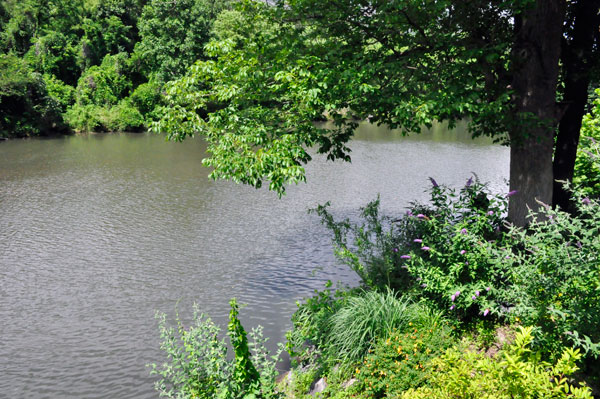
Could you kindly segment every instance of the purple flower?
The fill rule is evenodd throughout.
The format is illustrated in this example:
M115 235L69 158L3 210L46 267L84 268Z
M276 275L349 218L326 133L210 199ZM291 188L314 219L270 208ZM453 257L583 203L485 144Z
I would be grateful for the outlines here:
M475 291L475 296L478 297L480 296L480 291L476 290L478 291Z
M511 190L513 191L509 191L506 195L507 198L512 196L516 194L517 194L518 190Z
M582 244L579 240L576 244L576 246L580 249L581 249L583 245Z
M467 232L466 228L462 228L464 229L461 229L461 234L467 234Z
M466 252L466 250L461 250L460 253L462 255L464 255Z
M422 289L423 288L426 288L428 286L426 285L428 284L425 283L421 284Z
M459 292L458 290L454 295L457 297L461 294L460 290Z
M454 310L455 309L455 305L451 305L450 310Z
M488 293L491 289L492 288L488 286L487 288L486 286L486 291L488 291Z
M417 218L421 219L425 219L423 218L427 217L423 214L417 214Z
M469 265L469 262L467 261L465 261L465 265Z
M426 246L424 246L420 249L424 251L429 251L430 249L430 247Z
M406 216L412 216L413 215L411 211L412 210L407 210L406 212Z
M494 211L490 211L486 214L489 216L490 216L494 215Z
M473 178L471 177L467 180L466 185L466 187L470 187L473 182Z
M435 180L436 179L434 179L431 177L429 177L429 179L431 182L433 186L433 187L437 187L439 186Z
M472 300L476 300L477 298L477 296L473 295L472 298Z
M416 243L422 243L422 239L417 238L417 239L412 240Z
M456 296L454 295L451 296L451 301L454 302L456 298Z
M586 197L582 199L582 203L585 205L589 205L591 201L590 200L588 197Z
M506 254L505 259L510 259L511 258L508 254L507 256Z
M393 252L398 252L398 248L393 248Z
M409 255L403 255L399 258L404 259L409 259L412 257Z
M485 309L483 313L483 315L484 317L488 315L489 313L489 309Z

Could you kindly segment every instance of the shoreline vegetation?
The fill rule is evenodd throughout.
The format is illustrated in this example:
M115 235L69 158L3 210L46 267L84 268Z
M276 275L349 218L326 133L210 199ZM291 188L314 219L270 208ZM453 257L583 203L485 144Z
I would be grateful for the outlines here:
M197 313L190 327L168 327L163 314L159 316L163 346L170 361L160 367L153 365L154 373L161 377L155 388L165 397L248 398L446 398L450 397L531 398L590 398L599 396L600 312L599 282L600 216L598 198L577 188L571 190L578 212L574 215L542 206L539 211L545 216L531 223L527 230L506 224L507 199L515 193L492 195L478 179L470 177L460 189L449 188L431 179L430 202L423 204L413 203L405 215L381 216L377 199L362 209L361 221L335 220L324 205L313 210L331 231L336 257L357 273L362 283L357 288L327 286L299 304L285 345L272 357L266 353L260 329L253 331L249 342L238 318L234 301L227 335L235 355L227 357L228 345L219 338L219 328ZM274 366L284 348L292 358L292 369L278 377Z

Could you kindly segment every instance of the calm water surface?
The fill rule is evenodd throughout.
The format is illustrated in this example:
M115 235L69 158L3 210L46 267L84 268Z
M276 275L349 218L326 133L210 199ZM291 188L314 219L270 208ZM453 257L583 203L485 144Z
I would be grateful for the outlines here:
M248 305L242 311L242 320L247 328L261 323L272 342L281 341L295 307L295 301L322 287L328 279L354 284L357 278L333 258L328 234L315 215L308 215L306 209L331 200L334 214L355 218L360 207L380 193L383 209L389 213L401 213L411 200L426 200L427 176L450 185L462 185L473 171L498 192L505 191L509 162L509 150L484 140L472 141L462 132L447 132L440 125L424 134L408 138L364 123L352 143L352 163L331 163L318 156L307 168L307 184L291 187L281 201L272 192L206 179L209 171L201 166L206 145L199 139L172 144L157 136L126 134L79 136L54 139L0 142L0 376L0 398L157 398L146 364L162 361L154 312L159 309L173 316L176 303L185 319L195 302L219 323L225 323L231 296Z

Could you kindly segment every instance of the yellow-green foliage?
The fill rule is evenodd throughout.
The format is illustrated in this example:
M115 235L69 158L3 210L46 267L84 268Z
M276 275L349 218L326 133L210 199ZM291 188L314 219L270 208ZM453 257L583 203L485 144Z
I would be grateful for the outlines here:
M440 356L446 348L453 344L452 338L450 334L450 328L445 325L435 325L430 328L422 328L414 326L410 323L411 327L403 332L394 331L387 339L380 339L373 350L368 354L360 367L355 370L356 376L367 397L396 397L402 392L409 388L416 388L426 383L427 373L427 365L431 359Z
M590 391L587 387L575 387L568 377L578 369L576 363L581 357L579 350L565 349L560 359L554 364L542 361L538 353L533 353L528 347L533 339L531 327L520 328L513 343L495 358L490 358L481 353L470 351L461 351L456 348L448 349L445 354L431 362L430 369L429 386L405 391L401 397L405 399L433 399L464 398L492 399L531 398L557 399L562 398L592 398Z

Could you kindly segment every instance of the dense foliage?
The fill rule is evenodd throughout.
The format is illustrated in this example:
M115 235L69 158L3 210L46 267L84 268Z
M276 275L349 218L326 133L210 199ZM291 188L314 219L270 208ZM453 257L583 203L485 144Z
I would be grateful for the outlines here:
M402 393L401 398L428 398L439 399L457 397L463 398L478 397L499 399L520 398L524 399L543 398L571 398L575 399L592 398L589 389L579 387L568 378L578 370L576 363L581 357L577 350L565 349L560 358L554 363L543 362L529 347L533 339L532 328L520 328L515 338L514 342L502 351L497 360L464 348L447 350L443 355L430 363L430 386L408 390Z
M298 0L267 2L239 1L237 18L229 18L229 36L217 35L207 46L211 58L197 62L186 75L169 86L166 112L153 128L178 141L195 134L207 136L209 156L204 163L213 168L211 177L229 179L259 187L268 182L269 188L283 194L286 184L305 181L304 164L312 160L307 148L314 147L330 159L350 159L347 146L358 118L403 129L404 133L414 133L436 121L448 121L450 126L466 118L474 135L488 134L511 145L511 190L518 193L510 200L509 215L514 224L525 225L528 207L535 207L535 198L564 207L562 186L553 187L553 174L571 181L580 127L590 83L596 76L600 0L573 1L541 0L468 2L452 0L381 2L344 0L333 2ZM334 121L327 130L313 123L324 115Z
M146 128L156 115L155 110L162 102L163 85L169 80L180 77L194 61L205 58L203 47L212 35L212 23L229 2L213 0L188 0L184 2L167 2L160 0L79 0L75 1L57 0L44 1L32 0L15 1L3 0L0 4L0 18L2 29L0 36L0 137L18 137L44 135L69 131L95 131L138 130Z
M575 166L575 171L574 184L581 186L587 195L598 198L600 195L600 88L595 91L596 96L592 104L592 108L590 112L584 116L582 124L580 144L577 155Z

